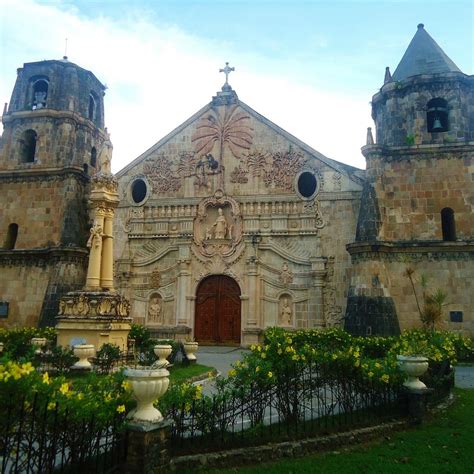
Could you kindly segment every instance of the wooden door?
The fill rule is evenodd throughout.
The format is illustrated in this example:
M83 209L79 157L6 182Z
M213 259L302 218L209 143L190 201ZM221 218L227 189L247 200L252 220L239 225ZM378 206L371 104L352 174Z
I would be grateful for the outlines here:
M195 318L195 337L198 342L225 343L231 344L240 343L241 325L241 310L240 289L238 285L232 278L222 275L215 275L206 278L200 284L197 291Z

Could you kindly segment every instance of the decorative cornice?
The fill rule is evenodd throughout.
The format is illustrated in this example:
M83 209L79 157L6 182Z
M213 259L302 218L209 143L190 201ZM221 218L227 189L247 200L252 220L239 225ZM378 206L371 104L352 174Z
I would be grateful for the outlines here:
M72 177L84 184L89 183L89 178L80 167L67 167L63 168L57 168L21 169L0 171L0 182L5 183L36 181L60 181L70 177Z
M474 241L471 240L467 241L450 242L440 241L402 241L390 242L382 241L360 242L347 244L346 248L351 256L353 262L369 260L387 260L392 261L417 260L470 260L474 259Z
M8 250L0 249L0 267L11 266L24 265L31 266L41 266L52 265L66 261L85 265L87 261L89 250L78 247L55 247L53 248L23 249Z

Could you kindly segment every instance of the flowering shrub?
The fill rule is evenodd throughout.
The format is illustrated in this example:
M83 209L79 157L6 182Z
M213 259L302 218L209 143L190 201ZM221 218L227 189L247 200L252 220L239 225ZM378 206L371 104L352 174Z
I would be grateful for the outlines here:
M34 357L34 349L30 342L33 337L43 337L47 339L49 346L55 346L57 335L55 329L51 327L41 328L26 327L22 328L10 329L0 328L0 342L4 342L4 349L3 354L7 355L9 359L18 361L23 360L32 360Z

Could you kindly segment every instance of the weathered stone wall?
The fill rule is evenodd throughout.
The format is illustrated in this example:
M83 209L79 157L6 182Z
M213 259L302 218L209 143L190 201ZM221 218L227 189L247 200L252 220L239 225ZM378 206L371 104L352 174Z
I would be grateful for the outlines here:
M7 319L0 318L0 327L36 326L40 325L54 325L58 309L58 300L60 295L72 290L78 289L85 283L85 270L87 255L86 250L58 250L18 251L14 253L0 250L0 274L1 300L9 302L9 314Z

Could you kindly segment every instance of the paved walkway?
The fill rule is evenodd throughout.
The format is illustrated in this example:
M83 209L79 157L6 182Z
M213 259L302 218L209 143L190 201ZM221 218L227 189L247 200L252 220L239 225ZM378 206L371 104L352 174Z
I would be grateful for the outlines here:
M215 346L200 346L197 354L198 363L216 368L219 373L223 376L227 376L232 364L243 357L243 354L250 352L247 349L243 349L239 347ZM457 366L455 374L455 383L456 387L474 389L474 365L469 366Z

